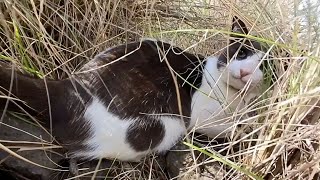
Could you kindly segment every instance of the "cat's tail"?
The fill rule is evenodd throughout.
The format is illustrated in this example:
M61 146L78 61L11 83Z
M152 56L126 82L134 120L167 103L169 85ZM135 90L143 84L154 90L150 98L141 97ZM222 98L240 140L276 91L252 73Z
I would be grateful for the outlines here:
M0 63L0 110L25 111L25 110L30 111L44 115L48 115L48 112L50 99L52 100L55 93L59 91L58 81L47 80L33 77L20 73L16 71L11 67L3 63ZM48 89L54 90L49 92Z

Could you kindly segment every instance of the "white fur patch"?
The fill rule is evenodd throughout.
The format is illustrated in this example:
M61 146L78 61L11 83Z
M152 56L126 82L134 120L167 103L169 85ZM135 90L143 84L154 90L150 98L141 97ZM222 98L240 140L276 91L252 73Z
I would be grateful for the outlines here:
M84 115L85 120L91 125L90 131L92 134L84 144L91 148L87 151L78 152L74 155L82 157L103 158L117 159L127 161L135 161L138 156L146 153L140 151L139 153L132 149L126 141L126 132L128 128L134 121L132 120L122 120L117 117L109 112L103 103L96 98L94 98L90 105L87 108Z
M104 158L111 159L117 159L123 161L137 161L148 154L154 150L149 150L141 152L138 152L131 148L130 144L126 142L126 134L128 129L131 124L135 123L135 119L121 119L109 112L105 105L95 97L87 108L84 115L85 119L91 127L90 131L93 135L87 139L84 144L91 148L87 151L83 151L73 154L78 157ZM160 152L168 150L173 146L184 133L185 129L184 125L179 118L173 118L166 116L161 116L160 119L163 124L165 128L165 134L163 139L159 145L155 147L154 151Z
M226 82L228 76L236 76L236 71L240 73L240 68L244 68L253 73L250 78L257 82L263 80L259 73L255 75L255 70L261 72L258 67L259 61L258 56L246 60L238 61L234 61L231 66L227 66L222 73L217 69L217 63L218 59L215 57L208 57L201 86L198 91L196 91L192 99L191 111L191 121L190 128L194 126L194 129L198 132L203 133L211 137L222 137L234 130L238 121L240 120L239 116L234 116L234 113L244 108L247 97L252 97L251 93L256 93L253 90L243 97L240 96L238 89L230 88L229 85L240 86L239 90L244 87L246 83L241 81L241 79L234 78L230 81ZM233 75L229 74L234 73Z
M185 126L181 119L176 117L161 116L161 121L165 128L165 135L161 143L156 147L156 151L159 152L161 152L169 150L179 139L184 133L185 135L186 130Z

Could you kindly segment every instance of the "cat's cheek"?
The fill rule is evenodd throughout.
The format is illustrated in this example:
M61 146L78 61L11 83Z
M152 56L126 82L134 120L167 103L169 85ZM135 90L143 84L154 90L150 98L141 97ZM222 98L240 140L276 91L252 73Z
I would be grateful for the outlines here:
M258 70L254 72L255 73L251 75L252 83L255 84L260 84L258 83L262 82L263 78L263 74L262 71Z
M246 86L246 82L244 82L244 81L229 74L225 74L227 75L223 76L223 78L222 78L225 83L232 87L236 89L240 89L244 88L245 84Z
M254 81L253 77L252 79L253 76L252 75L248 75L248 76L243 77L241 80L247 83L253 83ZM252 82L249 81L252 80Z
M244 83L239 79L235 78L236 75L235 74L236 71L235 71L232 69L236 67L233 67L230 63L230 66L222 69L221 72L221 77L218 78L220 78L219 81L221 81L237 89L240 89L244 87L245 83Z

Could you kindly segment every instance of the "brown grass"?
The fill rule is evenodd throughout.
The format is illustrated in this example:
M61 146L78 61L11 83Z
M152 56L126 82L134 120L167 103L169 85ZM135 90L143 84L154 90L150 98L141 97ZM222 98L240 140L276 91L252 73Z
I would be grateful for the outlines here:
M75 71L99 52L109 47L132 41L138 40L143 37L157 38L205 55L213 55L225 46L225 34L219 30L229 31L231 17L236 14L252 28L252 35L256 35L260 41L268 45L270 53L270 60L275 63L279 79L265 95L261 104L262 108L257 116L259 120L254 125L250 124L252 129L248 136L238 140L241 144L239 151L232 151L232 142L226 148L231 150L222 157L234 162L238 167L244 167L266 179L311 179L319 177L319 127L320 108L319 98L320 94L319 39L319 24L315 10L310 6L304 11L299 10L297 1L229 0L216 1L166 0L162 1L152 0L147 1L139 0L90 1L76 0L63 1L57 0L48 1L40 0L6 0L0 2L0 59L16 64L18 68L41 77L46 76L57 79L67 77L69 73ZM121 170L117 178L128 179L135 177L150 179L163 178L165 173L154 165L157 162L150 158L141 164L140 168L126 168L125 164L118 166ZM249 178L233 168L227 168L229 179ZM302 55L306 59L302 68L297 62ZM301 24L298 19L307 19L307 23ZM210 163L213 159L208 157L203 163ZM288 65L288 70L284 71L283 65ZM0 140L0 148L6 148ZM132 175L133 171L139 175Z

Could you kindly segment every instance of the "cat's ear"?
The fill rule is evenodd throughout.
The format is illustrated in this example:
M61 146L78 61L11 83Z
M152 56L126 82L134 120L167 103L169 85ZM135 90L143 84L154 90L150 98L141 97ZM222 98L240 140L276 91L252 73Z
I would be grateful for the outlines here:
M234 16L232 22L232 32L242 34L248 34L248 30L244 22L241 20L236 16Z

